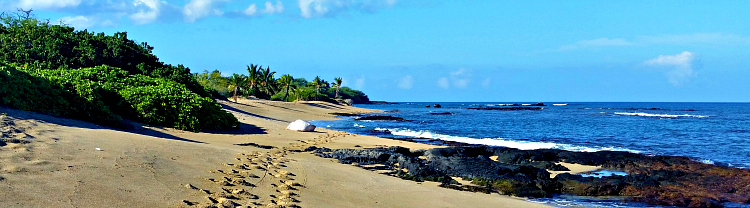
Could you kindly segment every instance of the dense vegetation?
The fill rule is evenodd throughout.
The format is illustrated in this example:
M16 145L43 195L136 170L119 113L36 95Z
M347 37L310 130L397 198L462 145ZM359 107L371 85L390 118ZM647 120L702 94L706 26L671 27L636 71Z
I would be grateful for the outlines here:
M351 103L366 103L370 101L364 93L341 86L341 77L330 83L317 77L311 82L286 74L277 79L269 67L254 65L247 66L248 75L238 74L223 78L219 71L191 74L189 69L181 65L175 66L161 62L152 52L153 48L146 43L139 43L128 38L124 31L110 35L77 30L65 25L56 25L31 17L26 13L3 13L0 17L0 106L4 106L79 119L115 127L124 127L123 118L130 119L152 125L157 125L192 131L232 129L239 126L238 120L231 114L223 110L214 99L241 96L253 96L257 98L283 101L314 100Z
M233 74L227 77L223 77L220 71L216 70L211 72L207 71L194 74L195 79L209 91L216 95L234 99L238 96L252 96L256 98L281 101L316 101L339 102L351 104L358 104L369 103L369 98L363 92L346 87L341 85L343 80L338 77L331 83L318 77L309 82L303 78L295 78L288 74L283 75L277 79L274 77L276 72L271 71L269 67L264 68L260 66L251 64L247 68L248 74Z
M161 62L151 52L153 48L147 44L129 40L124 32L109 36L102 33L96 34L85 31L75 31L74 28L62 25L54 25L35 19L12 13L5 13L0 18L0 105L80 119L111 126L122 126L122 117L150 124L172 127L185 130L198 131L205 129L228 129L238 127L239 123L235 117L222 109L212 97L211 92L199 84L187 68L180 65L174 66Z

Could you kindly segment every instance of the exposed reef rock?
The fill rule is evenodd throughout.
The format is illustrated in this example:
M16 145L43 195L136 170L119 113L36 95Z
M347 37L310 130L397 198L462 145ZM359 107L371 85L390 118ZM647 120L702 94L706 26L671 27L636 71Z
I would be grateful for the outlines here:
M354 119L357 120L373 120L371 121L378 120L397 121L404 121L406 120L400 117L388 116L373 115L371 116L364 116L356 118Z
M336 112L332 113L329 113L329 114L337 116L351 117L355 117L364 116L364 114L350 113L345 113Z
M649 156L635 153L611 151L589 152L575 152L551 149L533 150L522 150L501 147L471 146L469 147L451 147L412 151L406 148L400 147L365 149L335 149L322 148L314 151L317 156L337 159L340 163L364 165L379 165L385 169L390 169L392 175L417 181L426 180L443 182L443 187L472 191L493 192L511 195L529 197L548 197L554 194L572 194L584 196L627 196L627 200L659 205L690 207L723 207L724 202L750 203L750 170L704 164L685 157L667 156ZM627 176L586 177L564 173L550 179L548 170L568 170L558 162L597 166L627 172ZM458 183L450 177L460 177L472 181L472 185Z

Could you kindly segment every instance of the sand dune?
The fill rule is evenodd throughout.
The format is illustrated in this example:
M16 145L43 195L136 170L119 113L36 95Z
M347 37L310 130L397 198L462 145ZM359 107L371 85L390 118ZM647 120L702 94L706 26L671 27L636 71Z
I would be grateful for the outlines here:
M337 119L327 113L336 112L364 113L371 110L320 102L288 103L240 99L239 103L220 101L222 105L242 122L241 129L229 132L196 133L137 125L131 130L116 130L84 122L4 108L0 108L8 116L2 116L2 139L9 142L0 148L0 207L185 207L190 206L203 207L211 205L262 207L541 207L545 206L505 196L464 192L441 188L433 183L418 183L400 179L314 156L307 152L294 152L309 146L336 148L363 148L379 146L403 146L414 149L427 149L435 146L351 134L323 129L305 133L284 130L287 123L297 119L310 120L322 120Z

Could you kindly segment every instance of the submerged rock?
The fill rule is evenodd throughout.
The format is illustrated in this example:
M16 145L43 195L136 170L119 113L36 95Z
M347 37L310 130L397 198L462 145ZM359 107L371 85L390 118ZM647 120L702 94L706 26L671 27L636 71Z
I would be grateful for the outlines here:
M329 114L337 116L353 117L360 116L364 116L363 114L351 113L345 113L335 112L333 113L329 113Z
M398 121L404 121L406 120L400 117L388 116L384 116L374 115L372 116L366 116L355 118L355 120L381 120Z

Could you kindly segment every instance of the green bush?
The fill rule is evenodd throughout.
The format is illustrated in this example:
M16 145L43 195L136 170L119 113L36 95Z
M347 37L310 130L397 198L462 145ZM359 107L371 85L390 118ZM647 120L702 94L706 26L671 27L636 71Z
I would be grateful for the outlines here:
M0 61L7 63L17 63L44 69L74 69L106 65L120 68L133 74L140 74L157 78L165 78L182 84L195 93L205 97L211 96L193 77L189 69L181 65L175 66L163 63L152 53L153 47L144 42L140 43L128 38L126 32L119 32L110 36L103 33L95 33L85 30L77 31L72 27L61 25L56 25L33 18L22 18L12 13L3 13L0 17Z
M358 90L354 90L348 87L341 87L339 90L339 95L340 99L351 99L353 102L353 104L366 104L370 102L370 101L367 95L366 95L362 92ZM335 88L329 88L325 93L330 97L334 97L335 95Z
M8 66L0 66L0 99L0 104L6 106L23 110L40 112L98 123L104 125L116 127L123 127L121 116L114 115L105 104L97 99L92 99L97 92L101 91L101 88L92 87L86 88L82 85L79 87L80 91L76 90L67 89L60 85L38 76L33 76L26 72L20 70L16 67ZM80 96L78 93L83 94L89 94L88 98Z
M71 70L36 70L31 73L57 84L62 88L77 92L79 96L91 102L113 109L115 114L152 125L158 125L172 127L183 130L198 131L205 129L224 130L238 127L239 123L235 117L222 109L213 99L196 94L180 83L164 78L155 78L137 74L133 75L126 71L118 68L103 66Z

